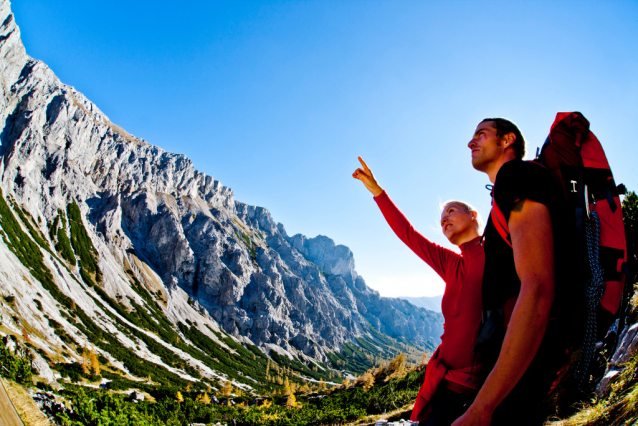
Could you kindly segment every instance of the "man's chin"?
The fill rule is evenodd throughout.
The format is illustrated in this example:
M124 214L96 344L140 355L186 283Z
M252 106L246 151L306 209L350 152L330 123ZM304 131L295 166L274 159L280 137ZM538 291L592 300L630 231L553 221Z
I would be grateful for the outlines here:
M475 170L483 172L485 171L486 163L482 161L478 158L472 158L472 165Z
M473 158L471 160L473 168L477 170L481 171L480 167L482 163L479 159Z

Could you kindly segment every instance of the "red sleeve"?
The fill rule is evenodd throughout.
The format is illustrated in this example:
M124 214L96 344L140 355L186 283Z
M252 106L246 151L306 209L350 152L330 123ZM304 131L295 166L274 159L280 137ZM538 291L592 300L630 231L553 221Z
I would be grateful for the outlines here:
M392 201L384 190L383 193L374 198L386 220L397 236L416 254L430 266L446 281L446 268L461 256L453 251L440 246L430 241L413 228L408 220Z

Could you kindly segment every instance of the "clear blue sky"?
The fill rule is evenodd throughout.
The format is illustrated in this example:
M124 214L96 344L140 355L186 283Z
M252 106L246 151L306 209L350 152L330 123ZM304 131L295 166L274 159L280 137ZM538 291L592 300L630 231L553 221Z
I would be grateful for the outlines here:
M114 123L166 150L188 155L198 168L233 189L237 200L269 208L275 220L283 223L289 234L326 235L354 250L357 271L384 296L442 294L441 281L392 234L366 189L350 176L361 154L384 187L421 233L439 243L446 244L438 228L438 201L456 198L472 202L485 217L489 210L488 178L472 169L467 144L478 121L489 116L505 116L517 122L528 140L530 156L544 140L557 111L579 110L585 114L606 150L617 182L623 182L631 189L638 190L638 1L286 1L272 2L246 1L143 1L15 0L12 6L28 54L47 63L64 83L74 86L102 109Z

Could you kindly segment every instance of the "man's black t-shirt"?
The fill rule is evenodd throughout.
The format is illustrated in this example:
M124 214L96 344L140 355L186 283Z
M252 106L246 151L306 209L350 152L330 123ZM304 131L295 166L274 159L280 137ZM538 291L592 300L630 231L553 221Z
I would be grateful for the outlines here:
M504 164L498 172L493 189L493 203L497 205L507 222L516 201L523 199L530 200L543 204L549 209L554 237L555 269L556 279L555 283L556 293L554 307L562 302L569 292L570 279L567 275L567 270L573 250L569 246L568 229L566 225L566 207L561 187L545 168L535 163L519 160L513 160ZM483 306L485 310L502 309L508 300L516 297L520 291L521 282L516 272L513 250L500 235L490 219L485 230L485 265L483 283Z

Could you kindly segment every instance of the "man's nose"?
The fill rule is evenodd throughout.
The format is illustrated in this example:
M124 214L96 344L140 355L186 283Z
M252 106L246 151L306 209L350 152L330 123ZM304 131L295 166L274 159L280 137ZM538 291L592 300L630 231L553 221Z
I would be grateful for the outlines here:
M470 149L474 147L475 145L476 147L476 143L474 139L473 139L471 140L470 140L468 144L468 148L470 148Z

